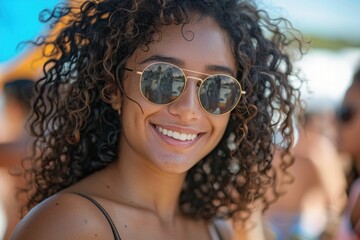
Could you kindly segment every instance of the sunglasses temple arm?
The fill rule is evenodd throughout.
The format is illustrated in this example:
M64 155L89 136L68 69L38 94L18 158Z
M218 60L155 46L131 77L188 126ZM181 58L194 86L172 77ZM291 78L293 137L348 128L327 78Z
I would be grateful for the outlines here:
M130 71L140 75L144 72L137 71L129 68L124 67L124 70Z

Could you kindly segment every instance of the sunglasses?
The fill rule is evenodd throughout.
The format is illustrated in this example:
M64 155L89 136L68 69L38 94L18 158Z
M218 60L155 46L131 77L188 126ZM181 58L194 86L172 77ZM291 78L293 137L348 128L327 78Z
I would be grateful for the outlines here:
M211 75L190 70L180 68L173 64L161 62L157 62L149 65L142 71L137 71L127 68L124 69L140 75L140 87L143 97L153 104L163 105L171 103L178 99L180 95L184 92L188 79L192 79L200 81L197 94L198 99L203 110L208 113L214 115L221 115L231 112L236 106L240 100L242 94L246 93L242 88L237 79L228 75L220 74ZM204 79L190 76L186 76L184 72L206 75Z
M336 112L336 116L339 121L339 122L344 123L350 122L352 120L356 113L355 109L349 106L343 106Z

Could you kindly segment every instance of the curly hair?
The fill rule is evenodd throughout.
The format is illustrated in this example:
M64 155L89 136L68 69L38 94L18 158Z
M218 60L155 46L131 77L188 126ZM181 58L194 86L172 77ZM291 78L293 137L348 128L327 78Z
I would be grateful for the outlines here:
M293 116L299 104L300 95L299 86L295 86L294 81L303 82L295 75L291 59L290 48L302 53L301 39L288 21L282 18L271 19L265 11L258 10L255 4L247 0L200 0L196 1L170 0L91 0L83 3L80 8L58 5L53 11L45 10L42 20L54 27L60 20L66 25L55 38L43 37L33 43L44 48L44 56L49 59L43 67L44 76L36 84L37 93L30 122L31 133L34 137L33 156L27 160L27 177L32 188L28 189L29 199L26 208L30 209L36 204L116 160L118 155L118 143L121 132L121 123L116 111L112 108L110 95L122 88L125 63L139 46L145 50L155 41L154 34L159 33L161 25L176 24L180 25L188 23L194 14L211 17L228 33L238 67L236 76L247 93L232 112L226 131L218 146L188 172L179 201L180 209L184 214L195 218L210 219L215 217L247 219L252 210L251 205L256 199L262 201L266 208L274 199L268 199L266 192L271 188L276 193L277 175L271 163L274 149L274 137L277 132L282 135L284 149L282 159L281 170L286 173L293 160L291 153L293 126ZM231 140L235 147L229 145Z

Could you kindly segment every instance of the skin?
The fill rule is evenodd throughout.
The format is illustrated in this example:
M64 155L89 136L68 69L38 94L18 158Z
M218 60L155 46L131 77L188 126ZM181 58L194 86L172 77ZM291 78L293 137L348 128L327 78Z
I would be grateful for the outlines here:
M348 89L343 100L343 106L352 106L355 110L355 114L351 120L345 123L338 122L338 133L337 138L338 150L345 153L349 154L352 158L357 169L360 169L360 145L358 140L360 132L360 83L354 82ZM360 189L360 183L358 178L351 186L350 191L349 197L347 205L346 214L351 222L355 226L359 220L360 216L360 201L359 197Z
M71 192L80 192L88 194L95 198L109 213L123 239L163 239L211 239L207 227L207 222L184 217L178 210L178 199L187 171L214 148L220 140L226 128L230 114L219 116L212 116L202 110L196 96L197 84L196 80L190 79L182 96L176 101L170 104L161 106L151 104L142 97L139 87L139 75L128 72L124 80L124 91L129 98L121 96L121 104L112 104L115 110L121 109L121 118L123 125L123 133L120 137L120 151L118 161L37 205L21 222L16 229L11 239L88 239L114 239L110 227L101 212L89 201ZM182 30L187 35L190 31L194 33L191 42L183 38L180 26L171 25L162 27L162 38L150 46L149 51L145 52L139 48L128 61L127 67L140 70L155 61L164 60L154 56L165 56L167 61L180 67L210 74L220 73L236 75L236 61L229 44L227 34L210 18L195 19ZM154 126L160 126L164 128L186 133L199 134L194 141L184 143L162 135ZM220 224L225 239L230 239L231 232L227 230L226 224ZM138 105L128 99L134 99L143 109L143 115ZM203 78L200 74L191 74L191 76Z
M360 145L358 139L360 132L360 97L359 99L360 93L360 83L354 83L347 91L343 101L343 105L350 106L354 108L356 112L354 117L349 122L343 123L339 123L338 130L338 148L340 152L344 152L348 153L360 161Z

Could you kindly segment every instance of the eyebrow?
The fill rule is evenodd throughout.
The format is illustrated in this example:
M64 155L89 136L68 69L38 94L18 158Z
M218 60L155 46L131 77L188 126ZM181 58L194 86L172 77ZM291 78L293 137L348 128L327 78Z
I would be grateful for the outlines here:
M158 62L165 62L173 64L179 66L179 67L184 65L185 63L184 61L180 59L175 57L171 57L160 55L153 55L149 57L140 62L140 64L145 64L145 63L157 61ZM236 76L235 72L229 67L224 65L217 65L207 64L205 68L206 68L207 71L217 72L221 72L226 73L231 76Z

